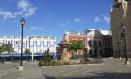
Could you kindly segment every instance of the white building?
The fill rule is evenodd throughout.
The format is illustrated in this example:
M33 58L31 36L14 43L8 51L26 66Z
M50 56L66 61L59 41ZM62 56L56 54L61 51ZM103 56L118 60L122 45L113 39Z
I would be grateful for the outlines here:
M55 53L56 55L56 38L55 37L47 36L26 36L28 37L24 37L23 40L23 53L25 49L29 49L31 53L35 55L35 54L39 54L44 53L48 48L49 50L49 52L54 55ZM0 44L4 44L2 43L8 44L12 44L12 48L13 47L15 52L17 53L15 54L20 54L21 52L21 37L11 36L1 36L0 39Z

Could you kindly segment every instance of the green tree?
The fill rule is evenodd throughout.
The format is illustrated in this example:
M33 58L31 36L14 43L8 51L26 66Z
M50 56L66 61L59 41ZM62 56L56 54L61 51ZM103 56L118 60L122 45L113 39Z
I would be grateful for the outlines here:
M48 48L46 52L45 50L44 56L44 60L47 62L50 62L52 59L50 53L49 55L49 50Z
M3 44L0 46L0 50L1 54L4 54L5 55L5 53L12 54L13 51L14 53L14 47L13 49L12 44ZM12 62L13 60L13 56L11 56L12 58ZM4 57L4 63L5 61L5 56Z
M2 54L3 50L2 46L0 46L0 56ZM1 58L0 57L0 59L1 59Z
M30 50L26 48L24 52L27 56L27 60L29 60L29 58Z
M72 54L72 58L76 58L76 53L78 49L82 49L82 51L85 47L85 44L81 41L71 41L70 43L72 44L68 47L72 50L73 50Z

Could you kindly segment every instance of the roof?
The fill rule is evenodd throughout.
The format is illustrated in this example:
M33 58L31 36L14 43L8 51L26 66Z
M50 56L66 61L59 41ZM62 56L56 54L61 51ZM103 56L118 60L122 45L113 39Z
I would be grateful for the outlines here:
M100 30L100 34L101 33L104 35L111 35L111 32L108 30Z
M57 39L53 36L24 36L24 38L40 38L40 39L42 38L49 39L47 38L52 39ZM0 36L0 39L6 38L7 39L11 39L18 38L18 39L22 37L20 36L8 36L4 35L6 36Z

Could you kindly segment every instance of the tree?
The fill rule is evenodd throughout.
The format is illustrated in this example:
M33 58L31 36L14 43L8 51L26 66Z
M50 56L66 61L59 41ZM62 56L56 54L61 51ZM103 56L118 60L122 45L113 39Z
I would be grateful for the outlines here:
M51 55L49 54L49 50L48 48L46 52L45 50L44 56L44 60L47 62L50 62L52 59Z
M12 44L3 44L0 46L0 50L1 54L4 54L5 55L5 53L11 54L14 50L14 47L13 49ZM5 61L5 56L4 57L4 63ZM13 58L12 56L12 60L13 62Z
M6 44L6 46L5 48L7 49L4 51L7 51L8 55L9 53L13 62L13 57L14 47L13 49L12 44Z
M26 55L27 53L27 60L28 60L30 52L30 50L26 48L24 52Z
M0 46L0 56L2 54L3 50L2 46Z
M71 41L70 43L72 44L68 47L72 50L74 51L72 53L73 55L72 54L73 58L76 58L76 53L78 49L82 49L82 51L85 47L84 43L81 41Z

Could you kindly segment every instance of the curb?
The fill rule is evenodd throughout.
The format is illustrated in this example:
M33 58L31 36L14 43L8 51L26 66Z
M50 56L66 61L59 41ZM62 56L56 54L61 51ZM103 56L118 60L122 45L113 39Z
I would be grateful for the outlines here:
M98 65L105 65L103 64L79 64L77 65L61 65L64 66L92 66L95 65L93 66Z

